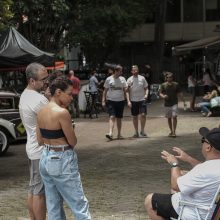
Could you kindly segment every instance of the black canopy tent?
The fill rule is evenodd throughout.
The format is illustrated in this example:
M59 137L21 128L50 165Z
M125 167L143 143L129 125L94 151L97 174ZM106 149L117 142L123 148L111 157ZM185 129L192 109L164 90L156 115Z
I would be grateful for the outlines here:
M0 70L10 69L12 70L18 68L18 69L26 67L26 66L32 62L37 62L47 67L50 66L54 66L54 55L50 53L45 52L39 49L33 45L25 38L14 28L10 27L7 31L3 32L0 36Z

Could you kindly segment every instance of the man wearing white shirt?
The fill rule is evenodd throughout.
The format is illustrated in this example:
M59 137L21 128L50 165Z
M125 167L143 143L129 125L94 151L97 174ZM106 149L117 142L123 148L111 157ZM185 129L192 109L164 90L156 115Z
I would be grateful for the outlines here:
M133 123L135 131L134 137L136 138L139 137L138 124L138 116L140 116L140 124L141 126L140 137L147 137L147 135L145 132L146 117L147 111L147 106L146 102L148 95L148 84L146 80L143 76L139 75L139 70L137 65L133 65L131 71L132 75L127 81L129 93L129 95L131 103L131 113L133 117Z
M129 95L127 91L127 84L125 78L121 76L122 71L122 67L119 65L112 65L111 69L113 70L113 74L107 78L104 84L104 88L102 102L103 107L105 107L107 100L107 105L109 116L109 133L105 135L107 136L105 137L112 141L113 135L113 129L116 121L118 132L117 138L120 139L122 138L121 133L122 121L125 102L125 97L126 97L129 107L131 104L129 99Z
M44 188L39 171L39 162L43 148L43 146L39 146L37 139L36 129L37 123L37 114L41 108L47 104L48 102L47 98L43 95L39 93L43 87L45 80L49 77L46 69L43 65L36 63L32 63L26 67L26 76L28 83L26 88L21 95L19 105L19 110L22 122L26 130L27 136L26 150L29 162L30 177L28 197L28 207L31 220L46 220L46 209L44 192Z
M171 154L166 151L162 151L161 156L164 159L170 164L171 168L171 188L177 192L173 194L164 194L156 193L150 194L146 197L145 202L145 206L147 210L149 216L151 220L161 220L173 218L177 219L180 212L179 200L181 200L192 203L197 204L200 206L209 206L214 198L216 192L219 186L220 182L220 173L219 169L220 165L220 128L215 128L211 130L207 128L203 127L199 129L199 132L202 137L201 141L202 145L202 153L205 159L205 162L201 163L188 155L186 156L180 155L181 151L175 150L178 154L177 157ZM197 220L197 214L194 208L189 206L184 208L181 219L184 220ZM193 169L188 172L183 176L177 158L189 162L194 166ZM206 214L206 210L199 209L199 213L202 219L204 219Z

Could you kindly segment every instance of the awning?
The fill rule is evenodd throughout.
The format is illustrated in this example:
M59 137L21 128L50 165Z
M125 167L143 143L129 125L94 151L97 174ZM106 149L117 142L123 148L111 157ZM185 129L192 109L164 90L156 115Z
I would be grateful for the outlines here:
M220 49L220 36L214 36L216 37L211 37L202 39L188 43L177 46L172 48L173 52L173 55L177 55L189 52L192 50L201 49Z

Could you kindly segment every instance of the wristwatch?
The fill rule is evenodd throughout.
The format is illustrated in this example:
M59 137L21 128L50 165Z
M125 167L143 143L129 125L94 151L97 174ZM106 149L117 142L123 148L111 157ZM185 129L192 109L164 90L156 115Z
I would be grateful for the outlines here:
M171 166L171 168L176 167L178 167L180 165L176 162L174 162L170 164Z

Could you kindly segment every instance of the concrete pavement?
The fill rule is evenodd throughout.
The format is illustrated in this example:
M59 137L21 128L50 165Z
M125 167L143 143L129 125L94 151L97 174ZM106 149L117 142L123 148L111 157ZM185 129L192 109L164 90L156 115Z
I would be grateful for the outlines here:
M123 121L122 135L126 138L122 140L107 141L105 135L108 130L108 118L106 113L102 113L98 119L80 118L76 120L76 134L78 138L78 142L76 149L78 155L80 172L85 193L90 203L90 209L94 220L137 220L148 219L143 205L145 196L151 192L163 192L168 193L170 190L170 168L168 164L160 158L160 153L162 149L170 150L174 146L179 146L197 158L202 159L200 152L201 148L200 137L198 133L198 129L203 126L211 127L216 127L220 121L218 117L205 118L201 116L199 112L193 113L183 110L180 102L180 113L178 121L177 138L171 138L167 137L169 132L166 119L163 117L164 113L162 101L157 101L149 105L146 130L150 138L130 138L133 134L133 127L129 109L126 109ZM0 220L6 220L28 218L28 213L26 207L26 192L28 181L28 169L25 151L25 147L22 143L10 147L8 154L0 159ZM67 218L68 220L72 219L71 211L66 206ZM190 168L182 162L181 167L186 168Z

